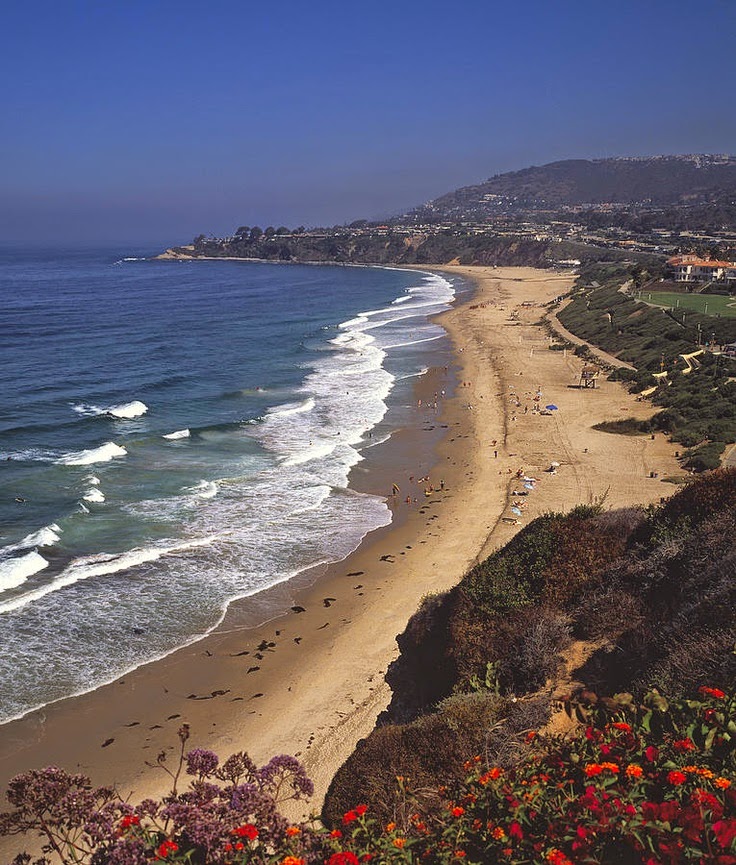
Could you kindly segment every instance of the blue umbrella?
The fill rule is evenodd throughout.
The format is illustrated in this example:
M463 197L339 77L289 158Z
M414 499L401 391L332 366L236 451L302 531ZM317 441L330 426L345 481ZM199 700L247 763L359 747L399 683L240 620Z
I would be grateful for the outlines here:
M558 410L558 407L554 404L550 404L545 406L546 411L547 410L552 411Z

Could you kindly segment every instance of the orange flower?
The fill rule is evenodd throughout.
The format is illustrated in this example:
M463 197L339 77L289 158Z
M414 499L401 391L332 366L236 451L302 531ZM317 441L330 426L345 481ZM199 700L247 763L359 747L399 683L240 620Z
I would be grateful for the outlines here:
M505 838L506 834L504 830L500 827L495 827L491 833L492 837L496 840L501 840Z
M626 732L631 732L631 727L628 723L622 722L614 722L612 725L613 728Z
M640 778L643 774L643 770L641 766L635 764L631 764L625 769L625 774L629 777L636 778Z
M551 848L545 855L545 859L553 865L573 865L562 851L557 848Z
M289 855L282 860L281 865L305 865L305 859Z
M584 771L587 777L593 777L599 775L603 770L602 766L598 764L592 763L594 764L589 764L584 767Z
M300 834L300 828L295 826L291 826L286 829L286 835L290 837L296 836L296 835Z
M492 780L496 780L503 775L503 770L497 767L493 767L478 778L480 784L485 785Z
M731 781L721 776L714 779L714 786L720 789L728 789L731 785Z
M600 765L602 770L607 770L615 774L616 774L620 771L620 767L616 764L611 762L602 762Z
M462 816L465 812L464 808L460 806L455 806L449 811L453 817L458 817Z
M405 838L398 837L394 839L393 840L393 845L399 849L401 849L405 846L406 842Z
M454 854L453 854L455 858L463 858L467 855L465 851L460 849L454 851Z
M386 832L392 832L396 827L396 826L395 822L390 822L385 826Z

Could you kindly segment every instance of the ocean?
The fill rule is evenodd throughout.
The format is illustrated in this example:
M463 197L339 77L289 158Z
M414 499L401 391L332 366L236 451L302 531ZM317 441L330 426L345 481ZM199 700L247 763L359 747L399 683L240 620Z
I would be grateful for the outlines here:
M354 490L348 484L351 467L409 420L415 378L450 354L444 330L428 317L447 308L460 284L439 275L390 268L283 265L228 261L170 262L146 260L155 250L0 250L0 671L0 723L64 697L88 691L203 636L219 624L231 600L248 597L317 565L344 559L368 532L391 522L386 500Z

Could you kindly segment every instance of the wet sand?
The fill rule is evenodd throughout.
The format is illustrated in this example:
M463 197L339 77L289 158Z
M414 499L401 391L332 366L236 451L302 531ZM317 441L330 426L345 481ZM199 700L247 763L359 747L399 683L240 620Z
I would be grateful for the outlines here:
M165 748L174 751L179 724L191 724L191 747L210 747L224 755L243 749L262 763L278 752L301 757L316 785L315 810L335 772L390 700L383 674L397 652L395 640L425 594L445 590L457 582L469 566L509 540L518 529L539 514L603 499L606 507L655 502L675 490L661 478L681 473L666 438L624 437L594 431L590 427L601 420L652 415L653 407L627 394L621 385L601 380L597 390L577 389L582 362L569 352L549 351L549 337L539 323L546 311L540 306L570 288L572 277L534 269L449 267L441 269L476 281L476 294L441 317L455 347L456 366L434 368L418 382L415 422L369 452L350 478L354 487L388 496L396 515L392 525L370 534L351 556L320 573L233 605L219 629L204 639L92 693L60 702L0 729L0 785L23 769L53 764L89 774L96 783L113 783L135 799L167 791L167 776L146 764ZM539 480L526 497L513 496L519 471ZM559 409L543 416L532 412L538 388L542 405L554 403ZM444 390L450 397L432 409L433 395ZM278 609L285 612L263 624L253 625ZM0 842L3 856L20 845ZM510 511L514 502L520 503L521 517ZM394 498L390 495L393 482L402 489ZM450 398L453 375L458 385Z

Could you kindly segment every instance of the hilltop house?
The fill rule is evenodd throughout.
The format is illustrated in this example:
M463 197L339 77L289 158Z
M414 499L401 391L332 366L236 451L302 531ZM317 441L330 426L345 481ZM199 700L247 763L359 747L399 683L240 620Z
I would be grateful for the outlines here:
M668 259L667 264L673 269L675 281L690 283L696 282L727 281L736 286L736 264L732 262L702 259L695 255L678 255Z

